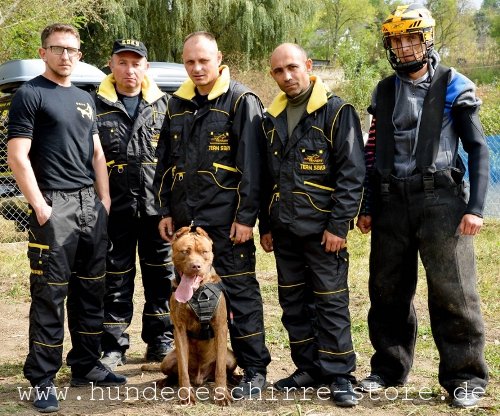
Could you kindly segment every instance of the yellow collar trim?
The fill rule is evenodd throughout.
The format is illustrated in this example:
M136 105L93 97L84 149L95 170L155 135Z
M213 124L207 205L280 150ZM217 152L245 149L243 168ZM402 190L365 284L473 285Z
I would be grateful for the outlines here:
M310 79L314 84L313 89L306 108L307 113L310 114L325 105L328 101L329 89L318 76L311 75ZM284 92L280 92L275 98L272 103L268 108L268 113L274 117L277 117L285 110L288 103L288 98Z
M150 104L156 101L160 98L165 95L159 88L153 79L152 79L146 74L141 85L142 97L148 104ZM118 101L117 93L115 87L116 81L113 74L109 74L100 84L97 93L98 95L114 103Z
M228 66L222 65L219 69L219 74L220 74L208 96L208 100L212 100L220 96L228 91L230 83L230 74ZM196 93L196 86L191 79L188 78L179 88L174 94L174 95L184 99L191 100L195 97Z

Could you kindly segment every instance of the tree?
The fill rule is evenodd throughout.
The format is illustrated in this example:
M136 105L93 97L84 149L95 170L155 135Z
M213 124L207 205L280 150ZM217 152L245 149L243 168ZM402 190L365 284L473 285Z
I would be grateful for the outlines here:
M217 39L220 48L225 56L243 58L243 67L250 68L250 60L255 61L267 56L276 45L284 40L296 40L295 34L300 34L305 23L314 10L313 2L304 3L300 0L284 0L280 1L268 0L128 0L122 1L112 0L108 6L108 12L102 15L103 22L90 24L86 27L85 38L87 45L96 43L111 45L115 38L131 36L142 40L148 46L149 60L172 61L180 62L184 37L194 31L205 30L213 33ZM95 62L105 63L109 56L109 47L103 55L103 50L85 49L85 55Z
M96 11L102 19L91 21L82 28L81 32L83 59L88 62L100 67L106 66L111 54L112 45L115 39L124 38L140 38L141 32L140 23L135 20L132 15L139 6L139 0L106 0L102 3L100 3Z
M436 22L435 39L435 48L443 58L462 55L466 46L474 43L474 37L472 15L473 15L471 6L469 0L428 0L427 6Z
M317 36L320 40L320 45L323 45L323 59L329 59L334 64L338 56L338 49L341 42L352 36L353 33L358 33L369 27L374 20L375 10L369 0L359 0L355 2L348 0L320 0L319 3L318 27L316 32ZM310 47L314 50L314 44Z
M0 62L11 59L32 58L38 58L37 50L40 45L40 34L44 27L55 22L69 23L74 25L78 28L91 21L99 21L100 17L96 11L104 4L106 0L53 0L44 2L20 0L2 0L0 7Z
M500 0L484 0L481 8L476 15L476 29L479 35L485 35L489 37L495 41L498 47L500 47Z

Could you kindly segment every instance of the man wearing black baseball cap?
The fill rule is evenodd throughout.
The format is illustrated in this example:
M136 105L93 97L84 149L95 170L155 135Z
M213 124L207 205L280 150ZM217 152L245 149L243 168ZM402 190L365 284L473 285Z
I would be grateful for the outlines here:
M113 47L112 54L118 54L125 51L134 52L139 55L147 59L148 58L147 49L144 44L140 41L132 39L119 39L114 42Z
M108 223L109 246L107 258L106 293L104 304L104 332L101 345L103 352L101 362L110 368L125 364L125 352L130 347L129 336L126 332L133 315L133 299L136 257L136 249L138 249L145 299L142 320L142 339L147 345L146 359L160 362L171 348L173 338L168 306L173 273L170 244L162 240L158 232L159 217L154 205L152 186L156 165L155 152L166 109L167 97L146 73L149 67L147 49L141 41L133 39L119 39L114 42L109 66L112 72L101 83L95 96L98 128L108 168L112 203Z

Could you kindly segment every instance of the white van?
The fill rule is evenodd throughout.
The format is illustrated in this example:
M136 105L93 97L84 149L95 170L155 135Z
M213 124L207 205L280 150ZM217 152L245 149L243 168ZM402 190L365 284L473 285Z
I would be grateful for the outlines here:
M46 64L40 59L11 60L0 65L0 215L6 219L14 221L16 230L22 232L26 231L28 224L28 204L19 190L10 170L7 164L7 129L9 108L13 95L20 86L25 82L44 72ZM182 64L162 62L150 62L149 74L163 91L171 93L177 89L188 76ZM71 76L72 83L78 87L90 92L96 89L106 75L107 67L102 70L84 62L79 62Z

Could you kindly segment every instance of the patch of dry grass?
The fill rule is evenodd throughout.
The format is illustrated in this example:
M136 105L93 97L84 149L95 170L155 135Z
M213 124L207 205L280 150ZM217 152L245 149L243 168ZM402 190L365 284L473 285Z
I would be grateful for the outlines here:
M414 366L406 389L393 390L397 401L383 396L380 400L365 398L359 408L341 411L345 414L355 414L359 416L406 415L423 415L428 416L457 414L440 398L444 395L437 381L439 357L431 335L427 306L427 300L425 279L422 271L415 300L419 321L419 328ZM478 261L479 288L486 327L486 356L492 374L487 396L479 409L467 411L469 415L495 415L500 411L499 403L496 399L500 394L498 379L500 375L500 360L499 345L500 341L498 289L499 273L499 247L500 221L487 220L483 230L476 240L476 250ZM350 253L350 296L353 336L358 358L357 378L361 378L369 372L369 361L373 351L369 340L366 320L369 304L367 284L368 280L368 264L369 238L355 230L350 233L348 242ZM273 360L269 368L268 380L274 381L292 372L294 367L291 361L287 335L281 323L281 310L278 302L274 256L264 253L258 246L257 259L258 276L264 301L266 338ZM184 408L173 403L165 404L143 400L115 403L110 406L92 402L86 406L76 400L77 393L82 394L81 390L70 390L71 396L63 405L67 414L107 414L133 416L146 414L155 416L167 414L173 415L210 416L220 415L221 409L210 403L200 403L195 406ZM24 305L29 301L28 267L25 242L0 244L0 299L7 304ZM236 403L222 412L227 416L234 415L252 416L257 415L334 415L340 412L328 402L315 397L282 399L274 401L267 394L264 401L248 401ZM138 275L136 293L134 298L135 312L130 332L132 347L129 353L130 364L120 369L129 379L131 386L147 387L159 379L159 374L143 374L140 370L144 346L140 340L140 327L143 296ZM5 404L0 406L0 414L30 414L28 404L20 406L16 401L14 387L22 380L21 367L24 356L12 351L11 359L0 363L0 377L5 377L0 392L0 398ZM430 401L423 400L417 395L422 386L431 390ZM57 382L65 386L69 379L67 366L63 368ZM27 332L27 306L25 316L18 316L20 330ZM66 352L70 345L68 336L64 344ZM23 343L21 350L27 347Z

